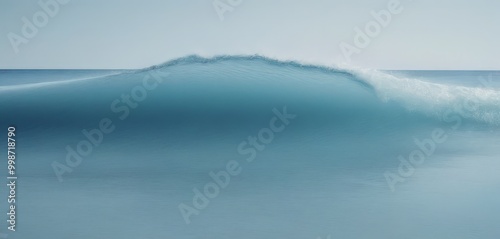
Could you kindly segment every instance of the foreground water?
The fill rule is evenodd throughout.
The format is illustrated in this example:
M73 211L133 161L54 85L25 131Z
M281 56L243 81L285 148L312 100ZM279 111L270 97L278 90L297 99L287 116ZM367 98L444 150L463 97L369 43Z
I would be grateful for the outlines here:
M408 71L384 72L361 70L343 71L257 57L222 57L210 59L187 57L145 70L133 71L2 71L0 77L0 123L7 138L7 126L16 126L17 174L17 231L8 232L6 219L1 224L0 233L9 233L9 238L74 238L318 238L427 238L496 238L500 236L500 186L500 129L500 73L483 71ZM1 213L8 213L7 192L2 189L0 208ZM4 160L5 169L0 171L3 178L7 177L7 165ZM1 149L5 156L6 142Z

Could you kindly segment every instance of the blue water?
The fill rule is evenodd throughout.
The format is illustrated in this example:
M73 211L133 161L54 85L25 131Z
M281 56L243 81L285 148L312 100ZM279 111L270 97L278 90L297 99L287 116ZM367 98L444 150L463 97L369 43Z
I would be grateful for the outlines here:
M191 56L146 69L135 71L40 71L12 70L0 72L0 124L6 134L9 124L17 127L18 213L17 232L8 232L5 220L0 223L0 233L9 233L9 238L36 239L149 238L301 238L392 238L500 238L500 203L500 147L500 72L486 71L378 71L358 69L342 70L257 57L226 56L208 59ZM78 144L88 138L81 131L98 128L102 119L109 119L114 129L74 167L66 165L67 147L76 150ZM228 162L237 162L240 170L214 198L206 198L209 204L198 210L193 203L194 189L204 190L205 185L214 182L209 173L227 169ZM270 128L270 121L285 110L289 115L288 124L279 118L273 123L284 127L260 147L252 148L247 140ZM424 152L424 160L399 174L400 155L407 161L415 151ZM414 142L428 142L438 132L440 142L433 142L433 152L428 155ZM119 100L133 92L142 98L133 107ZM183 203L198 212L188 216L189 225L179 208ZM144 95L137 93L146 78L149 84L159 83ZM7 213L6 192L1 189L0 212ZM72 170L57 176L53 165L65 165ZM386 175L395 175L405 180L391 185ZM111 105L118 100L121 110L113 110ZM5 177L7 169L5 164L0 176ZM6 146L3 142L1 152L5 155ZM241 142L248 143L239 150Z

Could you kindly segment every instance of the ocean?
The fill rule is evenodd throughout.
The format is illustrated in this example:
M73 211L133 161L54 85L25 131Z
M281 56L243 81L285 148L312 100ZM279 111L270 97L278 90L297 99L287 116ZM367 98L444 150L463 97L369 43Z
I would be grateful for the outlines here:
M211 58L188 56L142 70L0 70L0 126L5 138L0 149L4 169L0 169L0 176L7 177L7 127L15 127L16 151L16 232L7 231L8 215L0 224L0 232L11 238L91 239L96 238L169 238L176 239L199 238L291 238L295 239L424 238L500 238L500 202L500 71L407 71L352 69L341 69L276 60L258 56L222 56ZM9 213L7 185L1 191L0 213Z

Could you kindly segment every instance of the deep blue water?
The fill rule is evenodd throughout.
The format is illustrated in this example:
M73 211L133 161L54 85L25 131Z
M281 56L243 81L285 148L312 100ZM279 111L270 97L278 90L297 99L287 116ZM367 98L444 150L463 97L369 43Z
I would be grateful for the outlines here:
M17 130L18 211L17 232L9 233L9 238L89 239L94 238L291 238L302 239L322 237L341 238L500 238L500 164L499 157L500 129L500 73L491 71L395 71L339 70L255 57L222 57L210 59L187 57L147 69L135 71L0 70L0 125L6 137L7 127L13 124ZM209 174L222 172L230 177L215 192L213 187L198 202L199 209L192 203L197 191L217 182ZM90 150L81 145L91 141L84 134L100 127L113 131L96 138ZM78 151L79 143L82 154L78 163L68 165L68 149ZM0 212L7 213L7 193L1 189ZM6 233L6 220L0 222L0 232ZM400 157L412 166L401 168ZM0 176L6 178L6 160ZM0 151L5 155L6 145L4 140Z

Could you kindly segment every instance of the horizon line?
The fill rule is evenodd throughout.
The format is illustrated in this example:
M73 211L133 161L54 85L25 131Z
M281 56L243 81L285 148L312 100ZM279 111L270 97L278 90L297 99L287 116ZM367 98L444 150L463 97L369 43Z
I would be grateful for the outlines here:
M146 67L144 68L0 68L0 70L116 70L120 71L131 70L140 70L147 69L150 67ZM369 68L367 69L371 69L383 71L500 71L500 69L383 69Z

